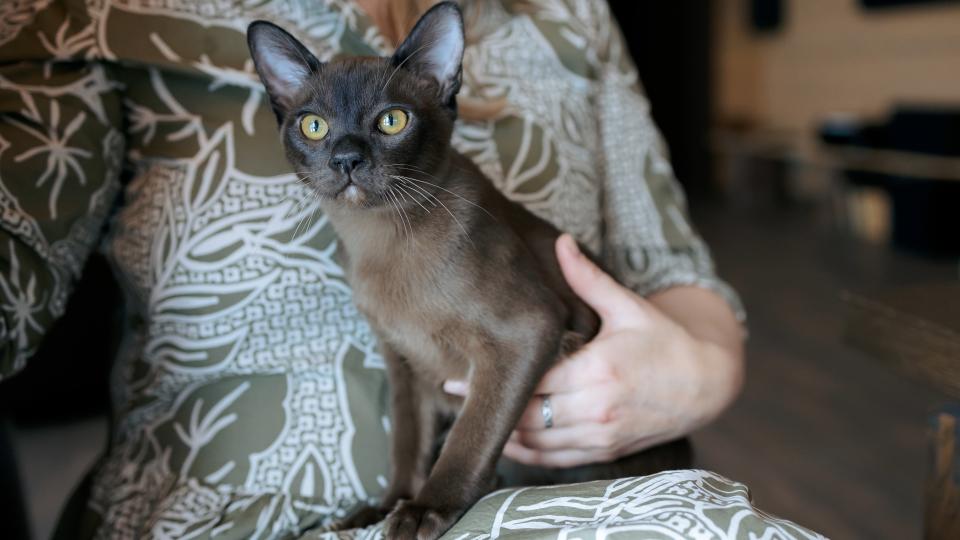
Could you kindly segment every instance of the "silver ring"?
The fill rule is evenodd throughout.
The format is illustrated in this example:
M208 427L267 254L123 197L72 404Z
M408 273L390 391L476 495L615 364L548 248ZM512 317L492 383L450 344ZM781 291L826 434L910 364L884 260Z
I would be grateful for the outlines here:
M542 396L541 413L544 421L544 425L547 429L552 428L554 424L553 420L554 416L549 394Z

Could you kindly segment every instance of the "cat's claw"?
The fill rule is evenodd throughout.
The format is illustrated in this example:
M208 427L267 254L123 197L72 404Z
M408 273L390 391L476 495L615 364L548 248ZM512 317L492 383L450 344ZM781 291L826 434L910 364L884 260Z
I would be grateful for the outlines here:
M434 540L438 538L444 533L457 521L459 514L453 512L440 510L418 504L414 501L402 501L397 506L386 518L385 529L386 538L390 540Z

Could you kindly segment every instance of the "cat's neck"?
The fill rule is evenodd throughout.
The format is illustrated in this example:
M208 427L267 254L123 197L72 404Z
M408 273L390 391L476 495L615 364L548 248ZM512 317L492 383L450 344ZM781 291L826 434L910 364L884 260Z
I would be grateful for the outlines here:
M372 234L383 235L387 234L391 236L396 235L395 226L388 218L387 213L391 208L375 208L355 207L332 201L322 201L321 208L334 226L340 238L352 243L357 238L368 236Z
M340 241L346 249L351 259L360 259L390 257L417 249L421 244L424 228L428 225L422 215L411 210L402 215L398 209L392 205L378 208L362 208L350 207L334 202L323 202L321 206L334 228Z
M422 260L424 253L429 252L433 258L442 256L448 249L453 248L465 238L469 239L469 230L473 221L470 215L471 208L462 195L454 192L458 187L451 185L446 188L432 192L430 196L419 201L403 200L399 207L391 204L376 208L365 208L351 207L332 201L324 201L321 205L352 261L364 259L400 259L409 255Z

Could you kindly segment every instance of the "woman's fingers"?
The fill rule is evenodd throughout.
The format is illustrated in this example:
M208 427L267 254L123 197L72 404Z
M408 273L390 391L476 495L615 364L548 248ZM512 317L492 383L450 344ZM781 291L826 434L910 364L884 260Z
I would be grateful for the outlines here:
M625 317L635 317L643 314L642 300L635 294L618 283L609 275L596 265L581 252L575 240L568 234L562 234L556 242L555 251L565 279L576 294L596 311L606 325Z
M615 377L613 363L606 359L602 338L598 338L564 359L550 369L543 377L535 390L535 394L550 394L574 392L588 387L611 382Z
M611 382L615 377L613 363L603 359L603 347L599 344L589 344L551 368L542 378L535 391L535 395L548 395L575 392L587 387ZM469 390L469 384L465 381L451 379L444 382L443 389L446 393L465 397ZM538 400L536 396L531 402Z
M625 446L616 444L604 445L600 444L572 446L545 444L529 445L521 442L525 437L516 433L511 436L504 448L503 455L512 460L531 465L549 467L569 467L591 463L614 461L622 456L642 451L678 438L685 434L681 431L668 431L652 433L642 437ZM601 441L608 436L601 433L593 436L593 440ZM574 427L570 430L577 431Z
M522 464L552 468L565 468L592 463L612 461L616 457L611 450L587 450L573 449L553 451L541 451L528 448L513 442L508 442L504 448L503 455Z
M581 424L568 427L556 427L548 429L532 430L516 430L510 436L509 441L532 450L548 451L571 450L612 450L618 442L611 426Z
M601 384L589 384L589 386L568 392L550 393L548 396L550 401L549 407L552 412L552 429L582 424L605 424L612 420L616 414L613 400L615 396ZM545 429L544 400L547 395L535 395L530 401L521 416L515 429L528 431ZM444 381L443 390L452 395L465 396L468 392L467 382L456 380Z
M602 386L593 385L582 389L567 393L557 393L549 395L553 426L550 430L581 424L604 424L609 422L615 415L613 396ZM535 395L529 402L516 427L520 430L541 430L546 428L543 407L544 395Z
M443 389L445 393L464 397L467 395L469 387L467 381L457 380L446 380L443 384Z

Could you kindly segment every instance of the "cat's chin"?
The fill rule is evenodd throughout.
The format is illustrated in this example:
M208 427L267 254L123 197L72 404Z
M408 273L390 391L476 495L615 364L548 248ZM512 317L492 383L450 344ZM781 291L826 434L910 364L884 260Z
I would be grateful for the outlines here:
M321 204L330 210L337 209L341 211L360 211L364 212L376 209L389 208L395 208L388 202L388 199L384 199L356 185L349 185L336 192L328 192L320 197Z
M338 189L334 190L324 190L324 192L318 191L321 201L327 201L335 203L335 205L345 208L359 208L368 206L371 199L367 191L355 183L349 182Z
M351 183L338 193L337 199L352 205L360 206L366 202L367 196L364 190L355 184Z

